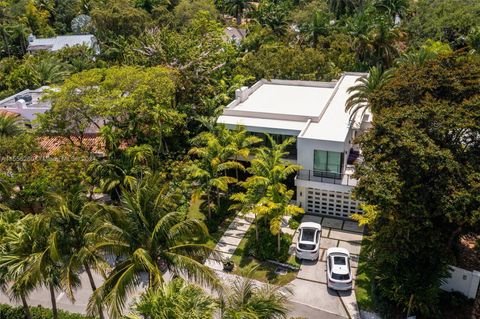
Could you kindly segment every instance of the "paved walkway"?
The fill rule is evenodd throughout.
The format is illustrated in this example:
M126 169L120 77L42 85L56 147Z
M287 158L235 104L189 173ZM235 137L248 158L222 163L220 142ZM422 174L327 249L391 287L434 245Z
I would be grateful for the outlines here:
M240 214L236 216L220 239L211 255L207 259L204 264L215 270L223 270L223 265L222 261L229 258L232 258L233 254L244 236L246 232L250 227L254 219L254 215L250 213L246 215Z

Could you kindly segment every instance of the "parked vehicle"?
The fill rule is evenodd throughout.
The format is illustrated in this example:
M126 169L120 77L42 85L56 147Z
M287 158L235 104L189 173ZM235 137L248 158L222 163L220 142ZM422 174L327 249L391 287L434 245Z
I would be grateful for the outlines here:
M311 222L302 222L298 228L299 236L296 249L296 256L298 259L315 260L319 259L320 244L321 230L321 226L319 223Z
M350 263L350 255L347 249L335 247L327 249L327 287L336 290L348 290L352 289L352 273Z

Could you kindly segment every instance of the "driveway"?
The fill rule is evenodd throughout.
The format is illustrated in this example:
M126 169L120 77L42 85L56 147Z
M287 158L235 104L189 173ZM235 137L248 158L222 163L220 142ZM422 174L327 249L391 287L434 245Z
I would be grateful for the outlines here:
M293 301L305 304L344 318L354 318L359 317L354 291L337 293L337 292L326 287L326 250L331 247L341 247L349 250L351 257L352 274L354 279L354 286L358 265L358 261L363 233L363 228L359 227L356 222L333 218L310 215L305 215L301 222L311 221L320 223L322 226L322 230L320 246L320 256L318 261L307 261L303 260L297 278L289 285L293 293ZM295 244L298 239L298 233L296 233L293 239Z

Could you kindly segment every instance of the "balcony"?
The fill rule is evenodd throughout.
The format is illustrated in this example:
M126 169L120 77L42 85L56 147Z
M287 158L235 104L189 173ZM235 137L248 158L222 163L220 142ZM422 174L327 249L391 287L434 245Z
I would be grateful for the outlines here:
M341 174L331 172L308 170L303 170L299 171L296 177L299 180L310 181L324 183L340 185L347 186L351 186L353 187L357 185L358 180L352 177L354 171L353 166L348 165L345 171L345 173Z

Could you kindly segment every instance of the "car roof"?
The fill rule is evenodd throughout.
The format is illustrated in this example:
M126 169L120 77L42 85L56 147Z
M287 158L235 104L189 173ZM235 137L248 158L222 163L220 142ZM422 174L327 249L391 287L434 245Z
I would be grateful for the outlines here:
M299 227L299 229L304 228L311 228L319 230L321 229L321 225L319 223L311 222L302 222Z
M350 255L347 249L339 247L332 247L327 250L327 256L333 254L346 254L344 255L350 256Z
M334 264L331 269L333 273L341 275L348 274L349 274L349 270L348 265L338 265Z

